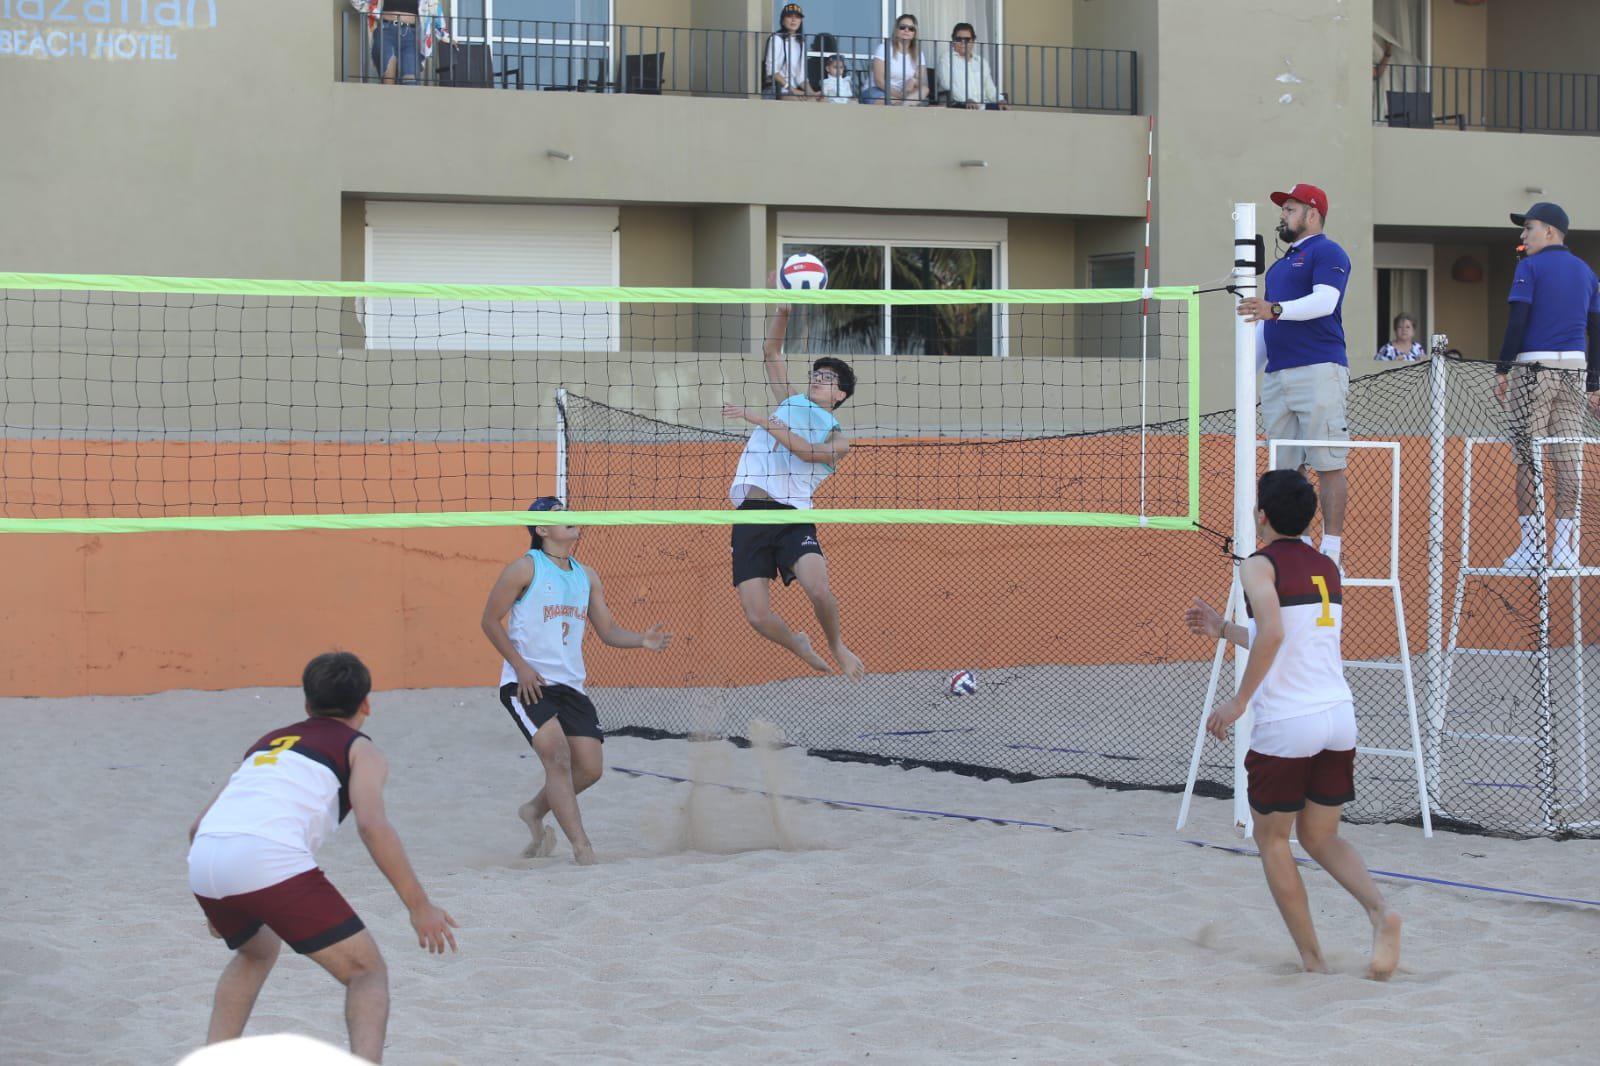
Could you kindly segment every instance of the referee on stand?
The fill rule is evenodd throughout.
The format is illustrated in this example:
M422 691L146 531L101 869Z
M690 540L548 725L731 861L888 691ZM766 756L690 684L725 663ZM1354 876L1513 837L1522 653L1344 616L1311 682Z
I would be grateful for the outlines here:
M1516 463L1516 499L1522 536L1518 547L1503 563L1509 569L1532 569L1542 564L1545 530L1539 527L1535 505L1542 488L1535 479L1532 441L1541 437L1585 437L1585 409L1600 414L1600 281L1593 270L1564 245L1570 219L1559 205L1541 201L1509 219L1520 227L1527 255L1517 265L1510 289L1508 322L1496 371L1495 395L1507 413ZM1555 468L1557 527L1549 564L1560 569L1580 565L1576 511L1580 488L1574 467L1582 445L1559 442L1543 449Z
M1260 409L1269 439L1349 441L1347 420L1348 364L1341 308L1350 273L1350 259L1343 249L1322 232L1328 209L1327 193L1315 186L1298 182L1287 192L1272 192L1270 200L1282 210L1277 236L1290 247L1266 274L1263 297L1241 299L1236 312L1248 322L1256 322L1258 363L1266 356ZM1323 515L1322 552L1340 566L1347 496L1346 447L1280 448L1279 467L1315 469Z

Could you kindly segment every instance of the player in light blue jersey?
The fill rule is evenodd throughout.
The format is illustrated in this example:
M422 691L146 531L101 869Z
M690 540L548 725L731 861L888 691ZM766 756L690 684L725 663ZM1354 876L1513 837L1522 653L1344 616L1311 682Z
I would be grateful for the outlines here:
M662 651L672 638L659 623L641 633L622 628L611 615L599 576L572 557L581 533L576 525L529 526L532 549L506 567L491 590L481 620L481 628L502 659L500 700L540 759L546 775L544 787L518 811L534 838L524 854L528 857L547 857L555 848L554 833L544 823L545 814L552 813L573 847L575 861L582 866L594 863L593 847L582 825L576 796L598 781L603 771L603 735L596 710L583 688L587 679L581 644L588 627L608 646ZM529 511L559 511L565 507L556 497L541 497L530 506Z
M741 456L728 496L739 510L811 509L813 493L849 452L850 442L833 412L855 392L855 372L841 359L825 356L813 362L805 390L797 392L790 383L782 352L789 314L788 305L777 307L763 352L764 369L777 407L769 416L729 403L723 413L756 426ZM819 672L831 670L805 633L790 628L771 606L771 580L781 577L785 585L798 580L812 607L839 672L854 680L864 675L864 663L844 644L838 602L829 586L828 571L814 523L734 524L732 533L733 579L746 619L758 633L790 651Z

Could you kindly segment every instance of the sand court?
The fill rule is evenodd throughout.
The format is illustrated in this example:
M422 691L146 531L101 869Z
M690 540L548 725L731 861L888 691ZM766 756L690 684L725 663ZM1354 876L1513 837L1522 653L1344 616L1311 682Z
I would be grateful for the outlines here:
M348 826L321 855L323 866L371 927L390 965L393 1007L386 1062L426 1064L503 1062L1146 1061L1593 1061L1600 1052L1592 1007L1600 993L1600 908L1545 903L1412 881L1384 880L1385 893L1408 920L1401 970L1389 986L1362 981L1368 929L1356 906L1319 870L1304 875L1333 976L1302 975L1253 858L1184 845L1171 830L1177 797L1053 780L1016 784L701 743L614 738L606 744L608 774L582 801L601 865L576 868L564 841L553 859L520 858L528 834L514 812L541 781L537 763L487 687L375 693L369 732L390 757L389 810L431 895L460 921L460 955L432 959L417 949L402 908ZM0 1061L173 1063L200 1043L224 949L207 935L184 876L184 829L251 740L298 717L297 690L256 689L143 697L0 701L13 741L0 787L7 861L0 940ZM1600 841L1514 841L1379 825L1346 830L1374 868L1561 896L1600 898ZM310 963L284 953L246 1033L299 1032L342 1046L341 989ZM1226 802L1200 799L1185 836L1236 847ZM1062 828L961 820L911 811L952 812ZM776 802L772 791L840 802Z

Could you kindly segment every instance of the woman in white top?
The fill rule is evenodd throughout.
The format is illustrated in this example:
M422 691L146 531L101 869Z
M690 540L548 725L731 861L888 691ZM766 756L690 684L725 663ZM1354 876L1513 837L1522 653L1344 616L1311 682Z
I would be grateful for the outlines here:
M1416 324L1414 318L1406 313L1400 313L1393 319L1394 339L1381 347L1375 355L1376 361L1416 361L1426 357L1426 352L1422 345L1414 339Z
M928 96L926 72L927 63L921 51L915 15L907 13L897 17L891 48L878 47L872 61L873 86L862 92L862 103L923 104Z
M764 71L768 92L774 99L787 100L805 99L820 100L821 96L816 87L810 84L807 77L807 53L803 28L803 10L798 3L788 3L782 10L779 20L779 28L769 39L764 61Z

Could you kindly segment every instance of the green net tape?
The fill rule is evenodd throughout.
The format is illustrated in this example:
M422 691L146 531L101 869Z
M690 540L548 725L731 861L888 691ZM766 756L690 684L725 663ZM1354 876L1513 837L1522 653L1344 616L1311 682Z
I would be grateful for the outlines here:
M578 525L662 525L824 523L883 524L961 524L1011 526L1064 526L1193 530L1199 527L1199 292L1195 286L1165 286L1148 289L846 290L506 286L236 279L0 272L0 291L72 291L224 296L421 299L459 301L759 304L784 303L926 306L980 303L1017 304L1105 304L1149 300L1185 302L1190 319L1188 342L1188 515L1142 516L1122 513L870 508L764 512L719 510L564 512L563 523ZM526 511L353 514L313 514L78 518L0 518L0 533L56 533L95 534L177 531L241 532L322 529L385 529L514 526L529 525Z

